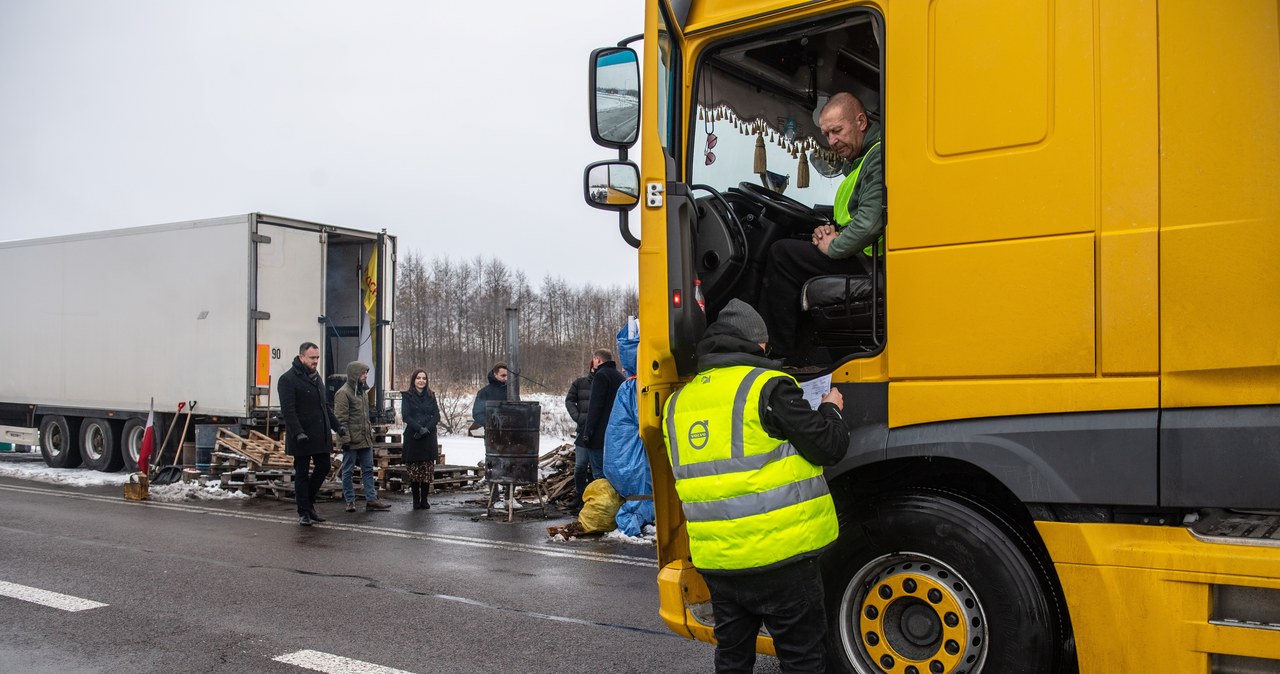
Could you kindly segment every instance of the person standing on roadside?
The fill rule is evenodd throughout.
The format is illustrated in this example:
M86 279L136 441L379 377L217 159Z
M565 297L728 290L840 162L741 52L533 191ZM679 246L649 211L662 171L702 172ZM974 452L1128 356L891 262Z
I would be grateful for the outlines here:
M487 376L488 383L477 392L473 405L472 412L473 423L468 431L468 436L477 429L481 430L481 435L487 433L488 417L487 402L506 402L508 394L508 381L510 374L506 364L499 362L494 364ZM503 500L509 500L512 493L510 486L504 490L495 488L493 496L493 503ZM505 496L499 496L502 491L506 492Z
M584 429L576 442L575 452L585 451L588 455L593 480L604 478L604 451L606 430L617 391L626 377L619 370L611 352L606 349L599 349L594 352L592 362L595 373L592 383L587 416L584 422ZM577 498L581 501L583 492L579 491Z
M369 415L367 376L370 368L362 362L352 361L346 368L347 381L334 395L334 413L345 427L340 435L343 457L341 472L343 491L347 512L355 512L355 494L353 484L353 474L357 461L360 466L365 499L365 509L371 511L387 511L390 506L378 500L373 465L373 430Z
M696 346L698 374L666 401L663 417L664 438L687 525L690 557L707 584L714 614L715 672L751 672L756 658L756 641L762 624L769 630L783 672L824 672L826 624L825 601L818 555L838 538L838 521L822 468L839 462L847 452L850 434L842 418L843 395L834 387L824 394L816 410L810 406L794 378L778 370L778 362L764 358L769 335L762 317L740 299L731 299Z
M285 424L285 453L293 457L295 501L301 526L309 526L314 522L326 521L315 512L315 499L330 470L330 455L333 447L332 430L345 433L344 428L327 403L324 385L317 371L320 354L318 344L304 341L299 348L299 353L288 370L278 379L277 388L281 411Z
M411 488L414 509L429 509L428 496L438 455L437 426L440 420L439 407L434 393L430 390L428 376L424 370L418 368L410 378L410 385L402 396L402 414L406 427L403 439L403 456Z
M596 361L594 356L588 361L588 373L573 382L566 396L565 404L571 418L576 423L575 446L584 432L592 385L596 369ZM588 452L575 450L574 482L576 491L572 510L576 512L583 506L582 493L592 477L590 469Z
M509 372L505 363L499 362L492 367L487 376L488 383L478 391L473 403L472 414L473 423L468 432L486 428L488 418L486 403L490 401L500 402L507 400L507 391Z

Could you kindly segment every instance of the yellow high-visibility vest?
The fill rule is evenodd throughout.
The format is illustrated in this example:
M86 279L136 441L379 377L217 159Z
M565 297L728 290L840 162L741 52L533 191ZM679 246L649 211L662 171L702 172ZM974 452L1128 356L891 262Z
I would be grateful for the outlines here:
M664 437L687 523L692 561L698 568L712 570L740 570L766 567L827 546L837 538L838 526L834 505L821 468L807 461L790 443L773 438L764 430L759 413L760 395L766 383L787 374L749 366L733 366L703 371L667 401L664 413Z
M852 220L852 216L848 208L848 202L854 191L859 177L862 166L867 156L882 143L877 140L859 159L854 169L841 183L837 190L833 206L835 219L838 228L842 228L848 225ZM863 253L869 257L873 256L876 243L872 243L863 249Z

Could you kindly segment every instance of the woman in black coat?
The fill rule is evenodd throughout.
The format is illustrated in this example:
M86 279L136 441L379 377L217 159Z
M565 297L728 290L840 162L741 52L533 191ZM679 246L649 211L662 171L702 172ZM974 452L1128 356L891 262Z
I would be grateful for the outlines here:
M436 397L429 387L428 377L424 370L418 369L411 375L409 388L402 395L402 416L406 426L403 442L403 459L406 465L412 493L414 509L429 509L428 495L438 455L437 428L440 418Z

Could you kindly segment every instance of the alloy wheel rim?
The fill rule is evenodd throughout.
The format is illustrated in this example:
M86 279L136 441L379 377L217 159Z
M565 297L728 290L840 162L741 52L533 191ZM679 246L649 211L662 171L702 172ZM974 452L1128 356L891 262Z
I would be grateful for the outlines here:
M972 674L980 671L987 652L987 623L981 603L968 582L951 567L928 555L910 552L901 552L881 556L868 562L851 579L842 595L839 610L839 624L846 655L859 672L894 674Z

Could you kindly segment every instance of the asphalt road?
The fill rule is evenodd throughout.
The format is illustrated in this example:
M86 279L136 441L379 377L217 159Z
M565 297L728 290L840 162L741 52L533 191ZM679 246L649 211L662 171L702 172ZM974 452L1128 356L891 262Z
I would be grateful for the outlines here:
M571 521L566 515L508 523L487 520L475 493L438 496L431 511L411 511L406 496L390 495L391 513L345 513L337 503L319 504L329 522L306 528L297 525L292 503L263 499L173 504L125 501L115 487L74 488L0 477L0 672L396 672L575 673L712 671L712 647L673 636L657 617L654 548L607 540L553 542L544 527ZM776 660L762 656L757 672L777 672Z

